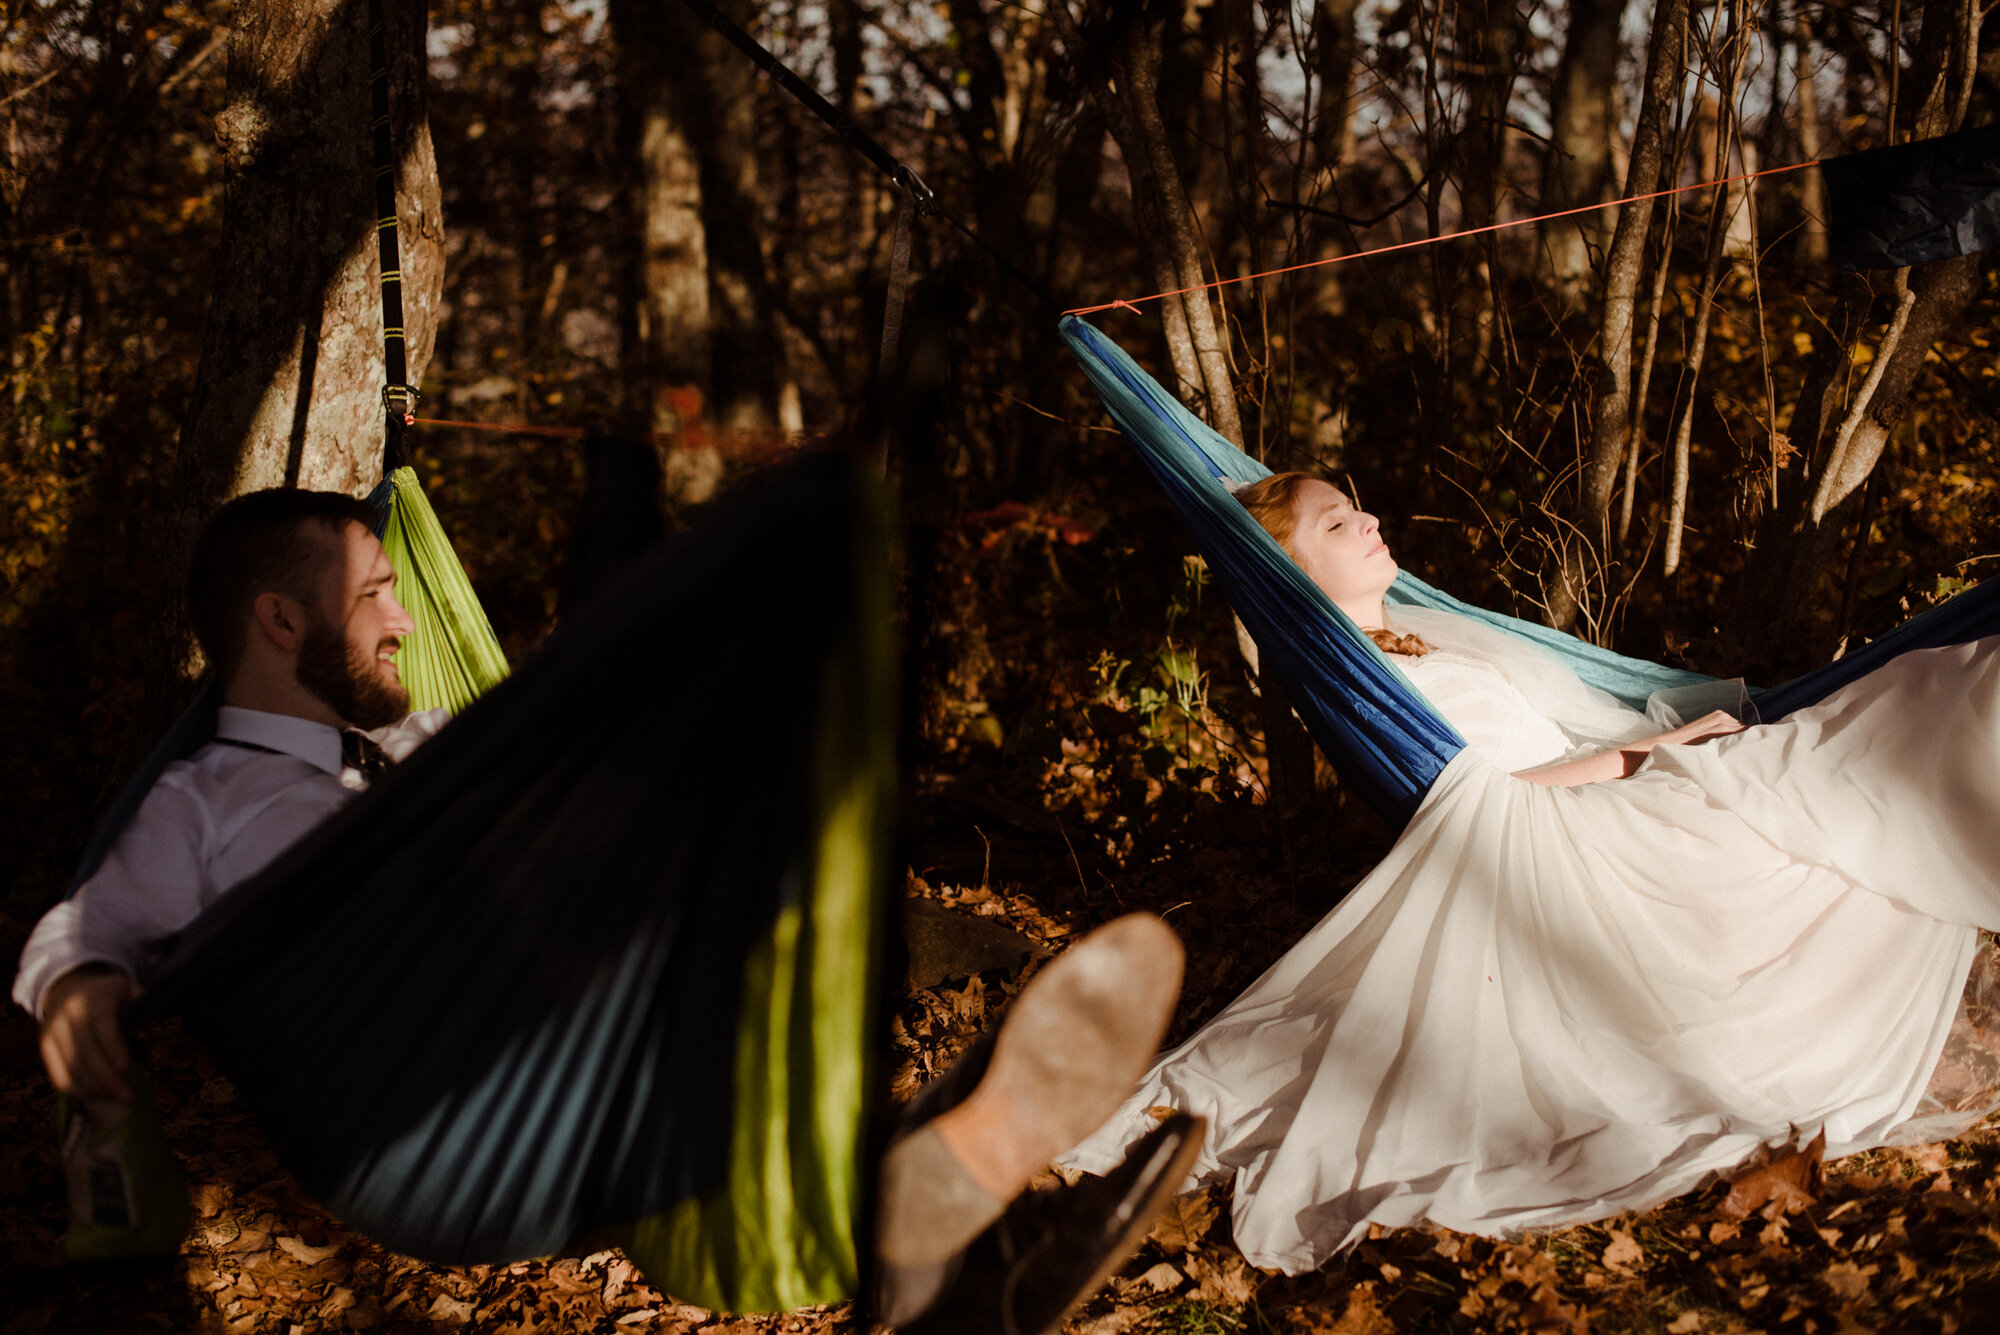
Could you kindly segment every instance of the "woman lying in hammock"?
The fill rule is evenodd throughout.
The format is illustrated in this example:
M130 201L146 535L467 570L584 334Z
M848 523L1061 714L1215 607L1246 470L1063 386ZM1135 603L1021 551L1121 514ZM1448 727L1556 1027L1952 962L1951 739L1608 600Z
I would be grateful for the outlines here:
M1155 1067L1115 1119L1068 1158L1083 1170L1107 1171L1163 1104L1207 1117L1212 1134L1196 1172L1235 1179L1234 1236L1251 1262L1297 1274L1364 1236L1369 1224L1433 1223L1487 1235L1580 1222L1657 1204L1743 1162L1759 1147L1825 1132L1828 1154L1955 1134L1994 1106L1995 1080L1960 1008L1985 929L2000 920L2000 639L1910 653L1780 723L1745 727L1727 713L1662 724L1585 685L1555 656L1451 613L1383 605L1397 568L1371 517L1327 483L1284 473L1237 495L1340 609L1370 633L1468 745L1444 770L1386 861L1244 994Z

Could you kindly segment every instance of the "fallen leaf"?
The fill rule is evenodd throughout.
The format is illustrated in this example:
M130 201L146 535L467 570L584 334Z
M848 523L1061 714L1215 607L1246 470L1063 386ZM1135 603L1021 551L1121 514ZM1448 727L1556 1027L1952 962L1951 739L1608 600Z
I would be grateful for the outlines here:
M1821 1276L1822 1281L1836 1296L1849 1301L1859 1300L1869 1293L1869 1277L1878 1271L1878 1266L1872 1265L1863 1268L1850 1261L1841 1261L1828 1266Z
M1667 1335L1690 1335L1701 1330L1704 1322L1700 1313L1690 1310L1682 1313L1666 1326Z
M1133 1287L1143 1286L1155 1293L1166 1293L1176 1288L1183 1282L1184 1276L1175 1266L1167 1262L1162 1262L1155 1265L1133 1280Z
M1165 1210L1150 1235L1150 1240L1169 1256L1178 1255L1201 1241L1219 1215L1219 1206L1208 1191L1181 1196Z
M1146 1309L1135 1307L1124 1307L1071 1328L1075 1335L1123 1335L1148 1315Z
M1232 1252L1213 1259L1206 1256L1195 1256L1190 1259L1188 1273L1198 1284L1197 1299L1202 1302L1229 1307L1240 1307L1249 1303L1255 1293L1258 1282L1256 1275L1241 1256Z
M1373 1281L1368 1281L1355 1286L1349 1293L1343 1310L1336 1320L1317 1315L1301 1335L1395 1335L1396 1326L1381 1309Z
M446 1294L440 1293L435 1298L427 1310L427 1315L457 1325L468 1323L477 1307L473 1302L455 1299Z
M1824 1128L1806 1146L1765 1150L1754 1163L1732 1179L1731 1190L1717 1212L1726 1219L1743 1220L1755 1212L1770 1221L1808 1207L1816 1201L1822 1180L1822 1159L1825 1143Z
M1630 1234L1619 1230L1610 1230L1611 1239L1602 1256L1603 1264L1608 1268L1623 1273L1629 1273L1632 1267L1644 1260L1644 1251Z
M308 1244L301 1238L292 1236L282 1236L277 1239L278 1247L304 1264L314 1265L336 1254L342 1248L336 1243L320 1247L315 1247Z

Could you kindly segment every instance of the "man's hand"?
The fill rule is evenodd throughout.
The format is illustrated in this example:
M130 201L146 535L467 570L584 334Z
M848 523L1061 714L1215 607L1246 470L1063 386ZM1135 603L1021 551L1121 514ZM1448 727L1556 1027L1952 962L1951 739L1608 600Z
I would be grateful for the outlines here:
M50 985L45 999L40 1044L41 1055L53 1086L71 1097L129 1102L132 1093L124 1076L131 1059L118 1020L123 1007L140 993L137 983L125 974L103 966L87 965L68 972Z

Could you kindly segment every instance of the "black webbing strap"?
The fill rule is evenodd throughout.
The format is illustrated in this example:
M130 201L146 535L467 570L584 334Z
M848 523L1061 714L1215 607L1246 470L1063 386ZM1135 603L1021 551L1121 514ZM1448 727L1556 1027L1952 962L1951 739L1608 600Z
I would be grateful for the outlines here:
M385 416L383 466L384 479L407 461L403 432L414 418L418 392L408 382L399 251L395 159L390 114L388 70L382 0L368 0L368 39L371 63L371 117L374 164L374 201L382 295L385 384L382 392Z
M878 168L893 179L906 168L877 141L800 78L736 23L705 0L682 0L705 22L734 45Z
M879 378L887 380L896 374L901 328L908 287L915 218L920 209L913 192L906 190L902 193L896 212L889 278L885 306L882 338L877 374Z
M937 214L987 253L1000 267L1050 307L1058 304L1042 286L940 204L912 170L802 79L746 31L705 0L682 0L695 14L735 46L889 178L914 206L915 215ZM891 288L892 314L900 318L900 293ZM899 210L898 245L904 234L902 216ZM885 353L893 349L885 328ZM903 274L907 277L907 253L903 254Z

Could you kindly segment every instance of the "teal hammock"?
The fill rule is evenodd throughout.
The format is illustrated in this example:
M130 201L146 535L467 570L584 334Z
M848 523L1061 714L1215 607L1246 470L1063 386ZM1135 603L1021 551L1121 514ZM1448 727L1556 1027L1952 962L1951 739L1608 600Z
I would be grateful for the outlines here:
M1465 743L1396 666L1299 568L1223 484L1255 482L1272 472L1202 422L1093 325L1067 316L1059 329L1106 407L1174 507L1259 647L1260 654L1341 776L1386 817L1400 825L1417 810L1429 786ZM1769 722L1816 702L1904 651L1964 642L2000 631L2000 580L1974 587L1829 665L1772 689L1751 688L1759 720ZM1387 592L1388 604L1434 608L1470 617L1557 654L1586 682L1641 710L1655 692L1711 684L1711 677L1614 653L1548 627L1466 604L1404 571Z

